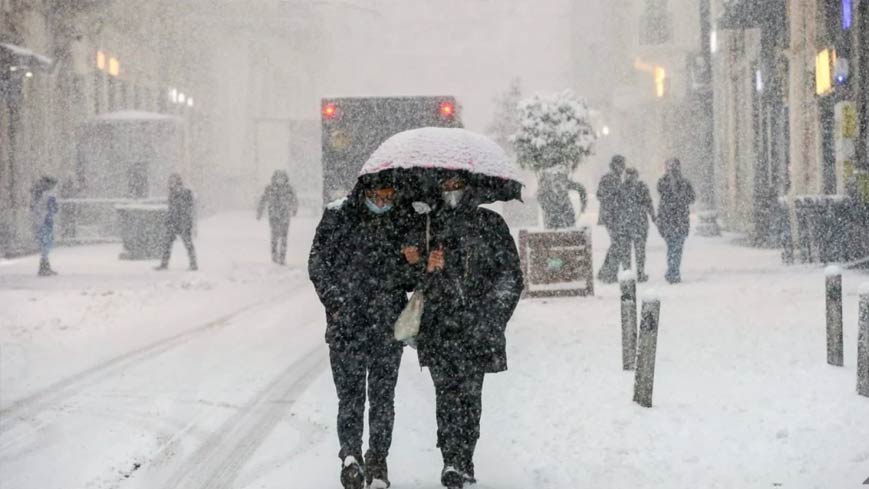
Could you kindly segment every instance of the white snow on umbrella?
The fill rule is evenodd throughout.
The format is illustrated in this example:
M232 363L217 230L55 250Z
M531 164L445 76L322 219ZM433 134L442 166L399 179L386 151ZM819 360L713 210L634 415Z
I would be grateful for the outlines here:
M452 170L462 170L494 177L520 181L520 170L499 145L488 137L464 129L427 127L405 131L392 136L381 144L360 170L359 176L392 169L429 168L440 168Z

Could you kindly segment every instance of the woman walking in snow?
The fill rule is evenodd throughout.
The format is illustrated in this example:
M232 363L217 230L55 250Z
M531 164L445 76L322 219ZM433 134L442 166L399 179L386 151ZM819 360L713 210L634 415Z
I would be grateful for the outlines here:
M57 197L54 191L57 181L51 177L43 176L37 181L32 190L31 208L33 215L33 232L40 250L40 260L38 276L52 276L58 274L50 267L49 256L54 240L54 217L58 211Z
M431 252L428 257L423 289L426 300L417 340L420 365L429 367L436 394L437 444L443 455L442 484L450 489L459 488L466 482L475 483L473 456L480 433L483 382L485 374L507 370L505 327L518 302L524 284L516 245L503 218L497 213L477 206L473 188L468 185L465 173L449 171L441 178L442 202L433 215L431 225Z
M637 281L642 282L648 281L648 277L645 271L646 246L650 219L654 222L656 218L652 200L648 186L640 180L637 169L628 167L625 172L625 181L622 185L623 206L621 219L620 219L626 241L625 251L630 263L631 248L633 248L636 264Z

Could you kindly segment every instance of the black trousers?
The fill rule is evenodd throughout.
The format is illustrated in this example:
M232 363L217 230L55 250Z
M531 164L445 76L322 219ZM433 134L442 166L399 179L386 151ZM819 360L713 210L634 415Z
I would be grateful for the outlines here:
M628 235L627 241L628 265L630 265L631 249L632 247L633 249L636 261L636 266L635 270L638 278L644 275L646 256L646 252L647 234L641 233L633 233Z
M370 349L366 351L329 349L333 377L339 402L337 421L337 428L340 445L339 457L343 460L346 456L351 455L361 462L367 377L367 396L369 407L369 449L373 454L386 458L391 445L394 422L394 405L395 391L402 354L402 347L390 345L381 349Z
M195 267L197 263L195 250L192 239L192 229L177 229L167 226L163 247L163 251L161 263L162 266L168 266L171 256L172 248L176 237L180 236L188 253L189 262L191 267Z
M272 220L270 220L271 238L271 251L272 261L276 263L285 264L286 262L287 244L289 221L284 222Z
M482 395L484 371L474 368L467 368L453 363L429 367L434 384L436 396L437 445L441 450L445 465L451 465L460 470L473 474L473 457L476 445L480 435L480 423L482 411Z
M598 277L601 281L608 282L613 282L617 280L620 264L623 269L630 269L630 242L627 233L612 226L606 226L611 242L604 261L599 270Z

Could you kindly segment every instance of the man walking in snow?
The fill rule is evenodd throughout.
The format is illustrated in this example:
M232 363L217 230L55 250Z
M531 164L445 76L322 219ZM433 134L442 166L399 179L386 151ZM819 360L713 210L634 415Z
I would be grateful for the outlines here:
M609 235L611 242L604 261L599 270L598 279L605 283L611 283L616 282L620 264L626 269L630 267L627 239L623 231L623 227L619 222L622 203L622 176L626 165L624 156L614 155L610 163L610 171L602 177L596 194L600 204L598 224L604 225Z
M389 175L374 174L362 176L349 197L328 205L317 229L309 258L309 275L326 310L327 328L325 338L329 346L333 377L339 402L337 424L340 445L341 483L345 489L361 489L365 486L382 489L389 486L387 458L391 444L394 419L394 398L403 345L394 339L394 324L407 302L406 293L413 289L417 275L401 254L401 244L406 236L405 217L396 206L397 191ZM363 461L362 450L367 377L368 388L369 422L368 450Z
M194 216L194 199L192 191L184 186L181 176L176 173L169 176L168 214L165 226L165 236L161 263L155 270L167 270L171 255L173 245L176 237L180 236L187 250L189 261L189 270L194 271L198 270L195 250L192 238L192 232Z
M681 164L678 159L674 158L667 161L665 174L658 181L657 188L660 196L657 223L660 234L665 239L667 246L667 262L668 266L666 280L672 284L681 282L681 274L680 270L685 240L689 236L690 220L690 206L695 200L695 194L690 182L681 174Z
M441 475L442 484L453 489L475 480L473 457L480 432L484 374L504 371L507 367L505 327L518 302L524 284L517 249L507 225L501 216L489 210L477 207L471 187L466 188L466 178L462 172L447 172L441 180L442 201L431 222L431 252L427 259L423 288L425 304L417 342L420 365L429 367L436 393L437 443L442 453L444 465Z
M271 184L267 186L259 202L257 210L257 220L261 219L265 209L268 209L271 238L271 256L274 263L282 265L286 265L287 240L290 217L296 215L297 209L297 201L294 190L290 185L286 171L276 169L271 180Z
M625 181L622 188L624 206L622 219L620 219L626 241L626 247L629 263L630 259L631 247L633 247L636 263L637 282L648 282L648 277L645 271L645 254L649 225L649 219L655 221L655 211L648 186L643 182L639 180L638 171L634 168L628 168L625 172Z

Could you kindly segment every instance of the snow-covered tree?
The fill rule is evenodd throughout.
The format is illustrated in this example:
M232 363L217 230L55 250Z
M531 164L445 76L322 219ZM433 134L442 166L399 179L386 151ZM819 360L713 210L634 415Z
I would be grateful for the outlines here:
M523 167L537 171L559 167L573 170L587 156L591 154L595 136L591 123L589 109L586 101L568 90L554 95L537 95L521 100L518 105L519 127L510 139L516 152L519 164Z
M509 87L506 91L501 93L495 97L495 109L492 120L487 130L487 134L507 151L511 156L515 156L512 143L511 138L519 128L519 115L518 106L522 96L521 82L520 78L516 77L511 80Z

